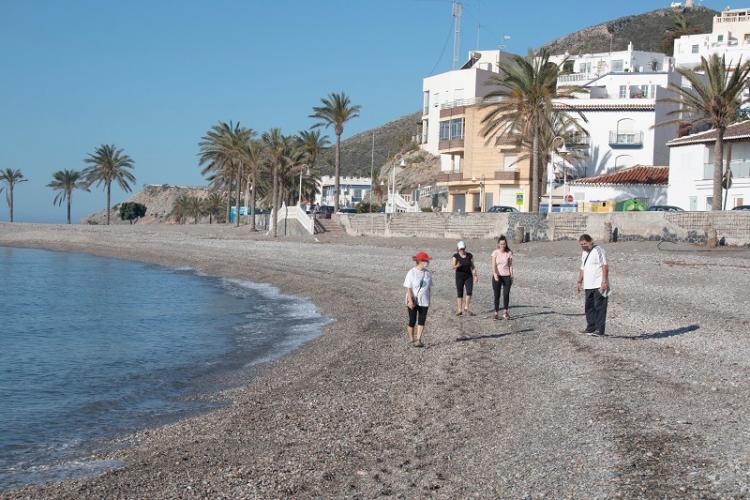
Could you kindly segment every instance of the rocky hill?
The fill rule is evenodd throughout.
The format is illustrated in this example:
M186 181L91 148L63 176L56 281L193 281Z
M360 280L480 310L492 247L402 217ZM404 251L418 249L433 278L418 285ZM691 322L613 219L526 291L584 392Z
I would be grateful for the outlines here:
M674 27L678 14L684 17L688 25L703 33L711 32L713 19L717 12L707 8L700 6L695 8L659 9L651 12L623 17L580 30L543 45L550 49L552 54L576 54L626 50L629 42L633 42L636 50L653 51L663 51L665 33Z
M147 207L147 215L139 220L137 224L170 223L177 223L170 215L176 199L183 194L190 196L206 197L210 191L206 188L198 187L186 187L174 186L166 185L146 185L143 190L131 196L127 201L141 203ZM102 211L88 216L81 220L81 224L106 224L106 210ZM118 203L112 207L110 218L112 224L129 224L129 222L120 220Z
M372 133L375 132L375 170L399 153L416 149L417 145L412 141L412 137L418 133L418 123L421 119L421 112L416 112L396 119L378 127L357 134L342 141L341 175L354 176L369 176L371 167L372 143ZM332 175L334 171L333 160L334 155L332 147L320 160L321 170L324 175Z

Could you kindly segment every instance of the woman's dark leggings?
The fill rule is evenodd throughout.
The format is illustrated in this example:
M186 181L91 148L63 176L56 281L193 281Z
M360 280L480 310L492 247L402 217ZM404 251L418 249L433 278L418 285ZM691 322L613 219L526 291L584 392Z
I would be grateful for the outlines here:
M510 288L512 284L512 278L509 276L500 276L498 281L495 280L493 275L492 283L494 295L494 309L496 312L500 310L499 305L501 291L502 289L504 309L508 310L509 304L509 300Z
M469 273L457 272L455 276L456 281L457 297L462 299L464 295L464 288L466 291L466 295L471 297L473 292L473 275Z
M425 324L428 310L428 306L416 306L412 309L407 308L408 312L409 320L408 326L412 329L415 325L424 326Z

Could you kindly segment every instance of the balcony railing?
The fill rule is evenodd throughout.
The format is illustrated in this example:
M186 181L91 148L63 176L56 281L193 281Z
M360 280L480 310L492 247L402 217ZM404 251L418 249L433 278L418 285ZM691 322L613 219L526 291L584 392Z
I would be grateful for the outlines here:
M578 84L591 81L599 77L599 75L594 73L572 73L558 76L558 85L569 84Z
M750 177L750 160L732 160L730 164L733 179L738 178L746 178ZM713 162L704 164L703 177L704 180L708 180L713 179L714 166Z
M474 97L476 98L463 99L459 99L451 101L446 102L440 105L441 110L444 110L459 107L463 107L484 104L498 102L502 99L499 97L494 97L490 98L482 97Z
M464 147L464 138L456 139L444 140L440 140L438 146L438 150L446 150L460 148Z
M436 182L448 182L463 181L463 173L458 173L447 173L439 174L436 178Z
M642 147L643 143L643 132L628 132L610 131L609 138L609 142L610 146L621 147Z
M494 180L506 181L510 181L515 182L519 180L519 171L505 171L496 171L494 174Z

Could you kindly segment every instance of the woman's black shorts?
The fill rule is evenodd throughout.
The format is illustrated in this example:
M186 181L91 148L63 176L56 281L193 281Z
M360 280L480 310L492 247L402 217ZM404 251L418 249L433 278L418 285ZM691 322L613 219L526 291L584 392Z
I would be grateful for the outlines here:
M457 297L462 298L464 294L464 288L466 291L466 295L471 297L473 292L473 275L468 273L457 272L455 277L456 281Z
M417 323L420 327L425 325L428 310L428 306L416 306L412 309L407 308L408 312L409 320L408 326L413 328Z

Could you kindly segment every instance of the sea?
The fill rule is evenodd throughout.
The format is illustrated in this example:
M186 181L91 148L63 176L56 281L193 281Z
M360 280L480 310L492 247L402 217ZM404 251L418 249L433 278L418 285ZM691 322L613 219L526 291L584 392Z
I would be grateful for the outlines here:
M328 321L309 300L283 294L273 286L248 281L210 277L189 268L169 268L84 254L6 247L0 247L0 491L31 484L91 475L123 464L92 458L128 433L204 412L223 404L208 395L249 380L259 364L276 359L321 334Z

